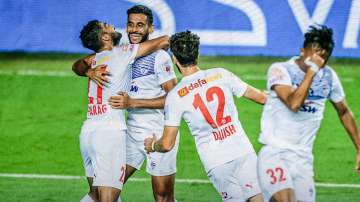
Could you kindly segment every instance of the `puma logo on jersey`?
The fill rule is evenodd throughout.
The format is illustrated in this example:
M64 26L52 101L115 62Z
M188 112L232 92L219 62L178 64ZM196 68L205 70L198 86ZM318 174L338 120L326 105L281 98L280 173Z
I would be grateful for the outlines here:
M218 74L213 75L205 78L203 79L199 79L194 83L192 83L188 86L186 86L178 90L178 94L180 97L184 97L185 96L193 90L197 88L201 87L206 84L212 81L218 80L218 79L222 78L222 75L218 73Z

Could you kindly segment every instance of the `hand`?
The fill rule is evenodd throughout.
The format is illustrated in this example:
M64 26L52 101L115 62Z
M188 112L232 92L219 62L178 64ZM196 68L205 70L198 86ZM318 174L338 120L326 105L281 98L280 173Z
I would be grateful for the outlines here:
M130 107L131 99L127 93L125 92L119 92L118 95L112 96L111 96L109 100L109 104L110 104L112 108L117 109L128 109Z
M85 73L87 77L88 77L92 80L98 85L102 88L108 84L109 82L107 76L111 76L109 72L106 69L106 65L102 64L103 65L99 65L94 68L91 68Z
M147 153L153 152L155 151L154 149L154 145L156 141L156 137L154 133L152 138L146 138L144 141L144 148Z
M83 59L83 62L89 67L91 67L93 62L95 58L95 54L91 54L93 55L90 55Z
M360 173L360 150L358 153L357 151L355 166L355 171L358 173Z
M325 61L320 55L323 53L318 52L314 53L310 58L310 61L316 64L319 68L323 68L325 65L324 66L325 62Z

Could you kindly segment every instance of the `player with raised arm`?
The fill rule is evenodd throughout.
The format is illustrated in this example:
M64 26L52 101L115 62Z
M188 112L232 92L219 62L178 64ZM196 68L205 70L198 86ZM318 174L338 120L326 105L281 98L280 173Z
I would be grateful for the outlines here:
M107 86L100 86L90 79L88 85L88 109L87 118L82 127L80 137L80 147L86 174L91 188L89 195L87 195L80 201L107 201L112 202L117 200L123 185L125 174L125 160L126 150L125 145L126 139L126 127L124 110L111 108L107 101L111 95L116 95L117 92L126 90L130 82L130 68L128 67L135 59L151 53L162 48L167 47L169 38L165 36L145 42L139 45L134 44L117 46L122 35L115 31L114 27L105 23L95 20L93 20L83 27L80 36L83 46L96 52L92 61L92 68L99 64L105 65L102 70L108 72L112 75L109 79Z
M356 170L360 171L360 142L359 135L355 121L350 109L346 104L344 92L336 72L326 65L334 46L331 29L323 25L311 26L305 37L300 56L285 62L280 62L272 64L268 71L267 86L270 95L264 107L261 124L260 142L264 144L259 154L258 161L258 173L261 187L266 201L277 201L281 202L304 201L308 202L315 201L315 189L313 177L313 157L312 152L313 144L323 116L326 100L329 99L335 108L342 123L356 148Z
M221 196L223 201L262 201L256 170L257 158L256 154L240 123L233 96L244 97L262 105L266 100L266 95L258 90L252 87L241 80L230 72L222 68L215 68L207 70L201 70L197 64L199 52L199 37L189 31L178 33L172 36L170 42L170 48L173 53L173 60L183 77L173 90L168 93L165 104L165 126L162 137L158 140L154 137L145 139L144 143L146 151L150 152L168 152L174 147L180 124L182 118L184 118L195 140L196 147L207 174L214 186Z
M164 123L164 118L163 111L166 95L176 84L176 78L170 56L165 50L159 50L151 54L137 59L131 66L132 77L129 92L121 92L120 95L110 97L109 103L116 109L128 109L127 132L127 140L126 147L127 149L125 182L135 171L140 169L145 159L147 160L146 171L151 175L153 191L155 201L162 202L170 202L174 201L174 187L176 168L176 156L178 148L178 142L172 151L168 153L157 153L147 154L144 149L143 144L145 138L155 130L158 134L162 134ZM153 22L153 15L150 9L141 5L136 5L127 10L128 19L127 26L127 32L129 40L131 44L137 44L149 40L149 35L154 31ZM79 75L85 75L102 85L106 85L107 81L107 72L101 72L102 65L92 69L81 60L74 64L74 71ZM90 64L92 62L85 62Z

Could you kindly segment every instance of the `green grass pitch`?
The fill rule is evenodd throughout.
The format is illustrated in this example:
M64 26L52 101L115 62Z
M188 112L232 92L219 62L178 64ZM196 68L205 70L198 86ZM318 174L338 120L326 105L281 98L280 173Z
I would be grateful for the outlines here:
M0 173L25 173L71 175L83 176L83 171L79 149L79 141L78 137L81 125L86 115L86 106L87 82L85 78L81 78L71 74L71 63L82 55L46 54L2 54L0 56ZM325 117L317 137L314 150L315 160L315 182L345 184L360 184L360 175L354 172L355 149L342 126L331 104L327 103ZM62 180L11 178L0 177L0 201L78 201L87 191L87 184L85 180ZM264 58L252 57L248 58L226 57L201 57L200 64L201 68L220 67L225 67L253 86L261 89L265 89L265 71L272 62L285 59ZM180 145L177 162L177 179L207 179L195 149L194 140L183 123L181 130ZM339 75L347 95L347 100L356 117L360 116L359 98L360 94L360 60L351 60L338 59L329 61ZM257 150L261 147L257 139L259 132L260 118L262 107L242 99L236 99L240 119L245 130ZM211 184L187 183L176 183L175 193L178 201L188 201L205 202L220 201L220 198ZM317 187L317 201L325 202L332 201L360 201L360 188L333 188ZM142 182L130 181L125 185L122 196L124 202L144 202L153 201L150 182ZM41 72L54 71L62 72L69 76L22 75L18 72L23 70L36 70ZM132 177L141 178L149 178L145 171L141 170Z

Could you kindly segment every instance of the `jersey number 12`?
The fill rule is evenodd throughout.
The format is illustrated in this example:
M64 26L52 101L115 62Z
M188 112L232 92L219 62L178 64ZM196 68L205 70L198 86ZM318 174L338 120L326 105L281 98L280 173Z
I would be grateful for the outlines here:
M223 90L219 87L215 86L210 88L206 91L206 98L207 102L210 102L214 100L214 96L216 96L218 100L218 104L216 116L216 122L215 122L208 109L203 100L199 94L199 93L195 94L194 98L193 105L195 109L200 109L200 110L206 121L210 124L212 128L217 128L230 122L231 122L231 116L224 116L225 96Z

